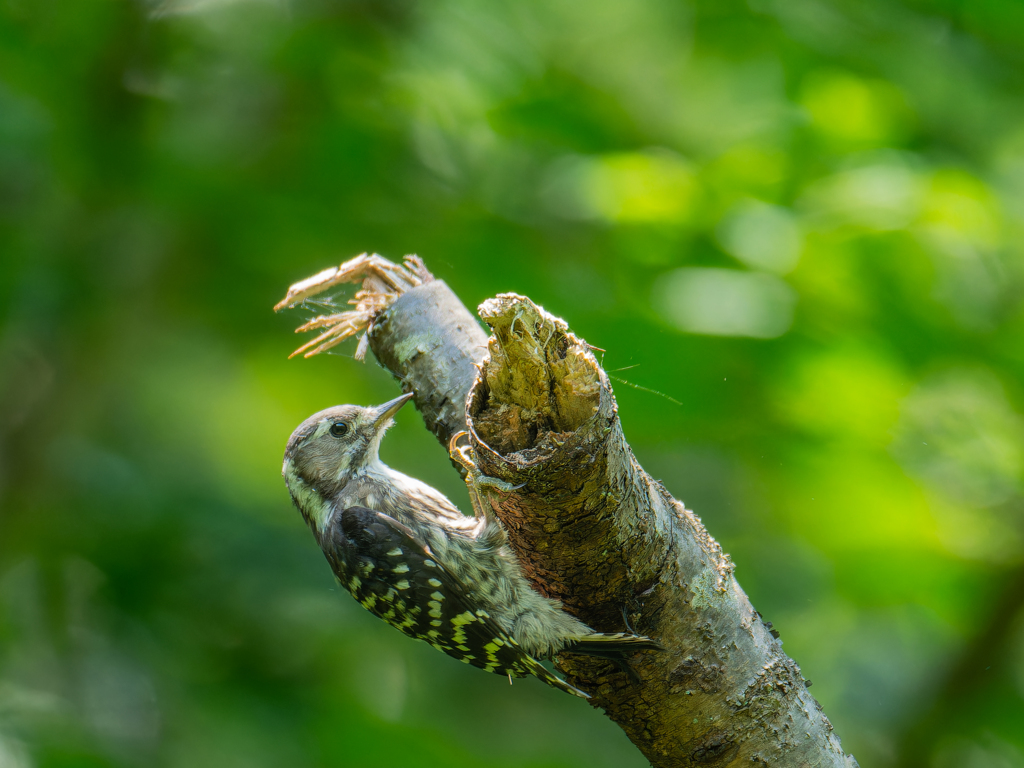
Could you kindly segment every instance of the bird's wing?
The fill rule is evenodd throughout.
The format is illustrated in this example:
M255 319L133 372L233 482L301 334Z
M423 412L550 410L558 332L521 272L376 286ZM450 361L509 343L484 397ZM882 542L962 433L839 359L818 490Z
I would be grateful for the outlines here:
M364 507L354 506L335 516L325 533L322 542L325 554L339 580L363 607L407 635L425 641L454 658L490 672L518 677L533 674L551 685L584 698L589 696L554 675L528 654L482 608L473 605L468 589L441 563L437 561L413 530L387 515Z

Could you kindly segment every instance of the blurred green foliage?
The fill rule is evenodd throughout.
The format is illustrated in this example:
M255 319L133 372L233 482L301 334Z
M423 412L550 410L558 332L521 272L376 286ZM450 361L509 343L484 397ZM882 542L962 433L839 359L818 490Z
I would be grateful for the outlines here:
M398 392L385 372L339 354L287 362L299 318L269 312L289 283L363 251L419 255L471 306L502 290L530 294L598 348L615 381L624 428L643 464L701 516L738 563L738 578L802 667L847 747L867 766L1024 766L1024 251L1024 6L1014 0L804 0L474 3L381 1L3 0L0 24L0 766L639 766L645 763L615 727L588 707L529 680L510 686L408 641L341 596L278 478L284 440L308 413L339 402L379 403ZM444 454L409 410L385 442L384 459L467 502Z

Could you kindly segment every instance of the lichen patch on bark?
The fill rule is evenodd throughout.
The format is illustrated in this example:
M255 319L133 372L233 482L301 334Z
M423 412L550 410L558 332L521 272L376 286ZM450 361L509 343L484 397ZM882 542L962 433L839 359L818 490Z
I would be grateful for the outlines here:
M412 360L416 355L423 354L427 354L441 346L442 341L432 334L424 333L404 339L394 346L394 352L397 359L401 364L406 364Z
M698 575L691 585L692 597L691 604L693 608L719 608L724 599L726 594L726 589L723 578L717 570L711 567L705 567Z

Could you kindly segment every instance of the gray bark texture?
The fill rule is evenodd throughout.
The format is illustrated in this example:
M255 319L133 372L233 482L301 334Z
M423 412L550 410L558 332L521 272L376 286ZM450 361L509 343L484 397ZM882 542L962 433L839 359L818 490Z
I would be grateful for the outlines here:
M428 428L446 448L453 434L467 429L465 406L467 397L486 353L488 337L479 324L449 287L442 280L433 280L406 292L375 318L368 332L370 348L379 362L402 382L404 391L415 392L415 402Z
M616 722L656 768L750 765L856 767L856 759L844 753L827 717L808 689L797 664L785 654L736 581L732 562L698 519L639 466L624 437L610 383L587 344L572 334L565 323L521 296L505 293L483 303L479 314L492 331L490 340L448 286L421 270L416 287L401 287L360 316L373 354L414 396L428 428L446 448L451 435L467 429L479 469L518 488L510 493L485 494L533 585L599 632L634 630L662 642L666 651L637 653L629 662L639 681L608 662L564 653L557 661L560 670ZM382 257L363 257L352 263L391 267Z

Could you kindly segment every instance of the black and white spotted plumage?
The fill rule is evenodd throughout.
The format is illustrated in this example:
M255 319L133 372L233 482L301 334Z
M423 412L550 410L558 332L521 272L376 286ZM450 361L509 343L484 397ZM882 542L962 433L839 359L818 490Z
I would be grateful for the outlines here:
M459 660L489 672L516 677L536 675L553 686L582 697L587 695L554 675L528 654L496 623L485 609L474 604L462 585L416 536L412 530L383 513L363 507L349 507L333 517L323 535L323 550L339 581L363 607L408 636L427 642L435 648Z
M343 405L314 414L295 430L286 449L283 473L292 498L311 529L338 579L363 607L406 634L425 641L449 655L490 672L513 676L535 675L555 687L580 696L588 696L551 673L539 661L561 651L592 655L624 663L625 653L661 647L649 638L631 634L597 633L532 588L507 544L504 530L496 520L464 516L441 492L385 465L378 458L379 443L394 414L409 398L408 394L374 409Z

